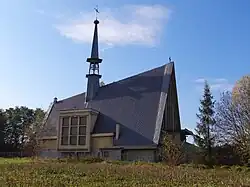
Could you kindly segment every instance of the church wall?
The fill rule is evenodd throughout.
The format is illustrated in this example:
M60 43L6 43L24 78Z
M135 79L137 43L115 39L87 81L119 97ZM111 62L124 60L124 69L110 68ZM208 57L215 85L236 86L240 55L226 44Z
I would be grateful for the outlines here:
M104 159L113 160L121 160L121 149L111 149L113 148L109 149L102 150L102 156Z
M169 133L169 135L167 135L171 138L169 139L172 139L174 143L179 144L181 144L180 133L178 132L172 132L174 133Z
M113 137L111 136L109 137L92 137L91 140L91 150L94 152L98 151L101 148L108 148L113 147Z
M172 76L171 74L171 79L170 86L168 92L167 101L166 103L164 117L163 126L162 130L167 131L172 140L173 139L175 143L181 143L180 136L181 127L180 122L179 112L178 101L176 83L174 70Z
M139 161L154 162L156 158L155 155L155 150L146 150L140 149L138 150L124 150L122 154L122 160L131 161Z
M55 158L60 157L60 152L57 151L57 139L48 139L44 140L40 140L39 143L39 156L45 158Z
M39 147L42 149L56 149L57 147L57 139L50 139L46 140L47 139L44 140L40 140L39 143Z

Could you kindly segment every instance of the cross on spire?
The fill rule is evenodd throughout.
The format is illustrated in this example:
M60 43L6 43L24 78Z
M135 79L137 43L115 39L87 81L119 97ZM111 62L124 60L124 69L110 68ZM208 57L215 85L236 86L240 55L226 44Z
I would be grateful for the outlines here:
M99 12L100 14L98 7L98 6L97 4L95 9L94 7L96 18L97 21L97 16Z

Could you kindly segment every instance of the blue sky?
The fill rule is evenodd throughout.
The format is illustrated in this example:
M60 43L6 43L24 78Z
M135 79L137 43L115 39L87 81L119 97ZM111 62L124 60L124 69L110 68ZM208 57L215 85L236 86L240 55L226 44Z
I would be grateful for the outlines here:
M0 77L1 81L0 108L12 107L18 105L25 105L29 107L41 107L46 109L55 96L61 99L86 91L86 75L88 68L85 58L89 57L93 30L94 8L98 3L100 12L99 16L100 24L100 55L103 60L101 71L104 83L109 83L167 63L170 55L175 62L181 119L183 127L194 128L196 124L196 116L202 91L204 78L208 80L212 88L213 93L217 99L221 91L231 89L236 80L244 75L249 74L250 64L249 56L250 48L250 1L245 0L237 1L229 0L211 1L191 0L187 1L175 0L142 0L138 1L124 0L97 0L93 1L81 0L43 0L39 1L29 0L1 0L0 5Z

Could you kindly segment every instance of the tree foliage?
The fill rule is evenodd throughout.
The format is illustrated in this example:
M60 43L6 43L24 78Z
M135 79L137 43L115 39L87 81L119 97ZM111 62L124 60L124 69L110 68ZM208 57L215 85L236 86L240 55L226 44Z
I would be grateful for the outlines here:
M181 162L184 158L184 153L183 144L180 144L180 142L175 142L174 139L173 135L166 133L168 132L163 132L161 143L161 155L160 155L163 161L164 161L170 165L177 165L181 163Z
M4 110L0 110L0 144L2 144L4 148L4 149L0 150L5 152L14 151L23 151L25 150L27 145L36 140L36 136L37 132L39 132L42 125L42 121L44 117L45 113L42 109L31 109L27 107L22 106L20 107L11 108Z
M217 122L216 125L217 138L216 139L219 144L229 144L235 148L238 153L241 157L243 162L247 162L250 158L250 76L246 76L239 80L236 84L232 92L224 92L221 96L220 100L215 107L217 112L216 117Z
M211 164L212 160L212 148L214 143L214 139L213 128L215 122L214 115L214 103L212 94L210 90L210 88L207 82L205 82L203 98L200 101L199 113L197 115L198 120L197 125L195 131L196 131L196 135L194 137L195 143L201 148L202 152L202 154L205 159L204 161L208 164Z
M0 109L0 147L3 147L5 144L5 131L6 121L6 117L4 111Z

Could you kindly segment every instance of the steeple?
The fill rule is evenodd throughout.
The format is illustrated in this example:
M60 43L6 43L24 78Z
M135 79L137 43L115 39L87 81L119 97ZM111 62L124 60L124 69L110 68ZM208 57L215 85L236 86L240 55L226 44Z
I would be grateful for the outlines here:
M87 58L87 62L89 63L89 71L87 75L85 76L88 78L87 89L86 101L92 100L96 95L100 86L100 80L101 76L99 73L99 65L102 61L103 60L99 58L98 45L98 26L99 22L96 17L96 19L94 22L94 33L92 45L91 56L90 58ZM97 8L96 10L95 8L96 12L98 12Z
M87 62L98 64L102 62L102 59L99 59L98 43L98 26L97 26L99 23L100 22L96 19L94 22L95 26L94 31L93 40L92 44L91 57L87 59Z

